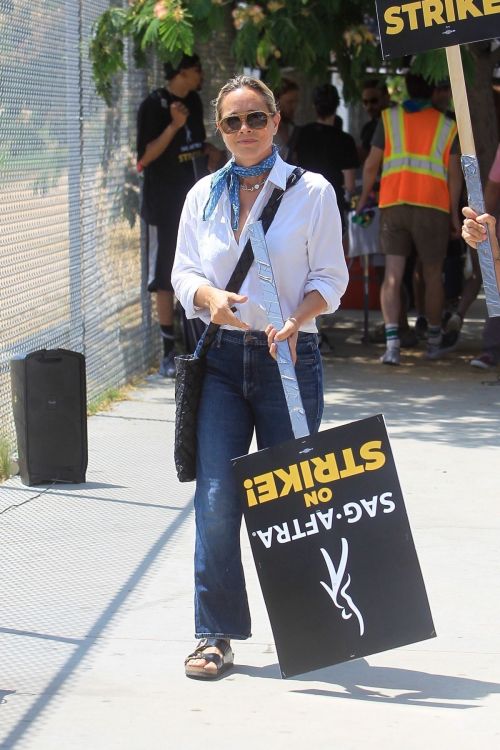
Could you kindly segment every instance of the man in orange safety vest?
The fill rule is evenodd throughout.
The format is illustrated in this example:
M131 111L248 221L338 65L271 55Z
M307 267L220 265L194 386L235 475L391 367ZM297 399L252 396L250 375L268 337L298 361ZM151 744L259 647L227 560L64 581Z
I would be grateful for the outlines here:
M441 328L444 299L442 268L450 235L460 237L460 222L458 206L462 182L456 123L433 107L431 102L432 86L419 76L407 73L406 86L410 99L399 106L384 110L378 127L374 134L370 151L363 168L363 186L357 209L358 213L362 210L382 165L379 201L381 211L380 228L380 247L385 256L385 273L381 291L381 306L385 325L386 351L380 359L383 364L400 365L400 344L398 324L401 303L400 292L407 259L415 249L422 266L425 288L425 311L428 324L426 358L435 360L453 348Z

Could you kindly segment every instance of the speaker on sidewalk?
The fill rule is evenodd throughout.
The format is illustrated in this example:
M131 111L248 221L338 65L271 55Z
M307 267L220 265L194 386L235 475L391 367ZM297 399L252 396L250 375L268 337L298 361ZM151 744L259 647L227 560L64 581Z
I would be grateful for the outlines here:
M76 483L84 483L88 459L86 409L86 392L85 359L81 353L63 349L35 351L11 360L11 375L13 410L18 446L20 475L23 483L29 486L57 481Z

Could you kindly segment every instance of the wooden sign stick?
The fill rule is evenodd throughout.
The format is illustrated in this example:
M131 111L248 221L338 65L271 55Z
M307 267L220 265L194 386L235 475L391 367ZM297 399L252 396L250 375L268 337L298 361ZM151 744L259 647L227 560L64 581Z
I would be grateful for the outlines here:
M479 214L484 213L485 209L479 167L475 147L460 50L460 45L446 46L446 52L453 99L462 154L461 161L467 189L469 206ZM489 233L486 239L477 246L478 256L481 270L486 301L489 317L500 316L500 256L494 256Z

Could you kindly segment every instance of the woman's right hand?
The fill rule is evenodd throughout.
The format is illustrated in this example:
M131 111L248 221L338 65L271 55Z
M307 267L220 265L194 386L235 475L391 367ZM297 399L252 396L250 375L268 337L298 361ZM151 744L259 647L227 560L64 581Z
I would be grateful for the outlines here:
M212 322L221 325L230 325L245 330L249 330L250 326L238 318L234 313L236 310L235 305L244 303L248 300L247 296L237 294L214 288L211 288L208 294L208 306Z
M277 356L277 342L288 340L293 364L295 365L297 357L296 350L298 335L298 325L296 319L293 317L289 317L284 323L283 327L278 331L274 326L270 324L266 327L265 332L268 338L269 353L275 360Z

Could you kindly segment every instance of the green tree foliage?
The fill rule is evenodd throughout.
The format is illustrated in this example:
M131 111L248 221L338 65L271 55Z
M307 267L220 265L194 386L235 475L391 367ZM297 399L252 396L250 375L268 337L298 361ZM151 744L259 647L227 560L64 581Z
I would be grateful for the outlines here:
M192 54L195 39L205 39L224 24L225 6L230 6L236 34L234 53L238 65L261 69L267 82L273 87L278 83L283 67L292 67L316 78L327 77L329 68L334 62L343 81L343 94L346 101L356 99L367 69L377 69L382 63L374 0L290 0L266 0L258 2L231 2L227 0L130 0L128 8L112 7L100 16L95 24L90 50L97 91L110 104L113 75L124 68L124 37L133 40L136 62L144 65L147 51L154 51L161 60L176 63L183 53ZM416 62L420 72L432 82L446 77L447 71L444 52L429 52ZM403 60L391 62L394 69L403 64Z
M333 55L347 89L352 88L352 74L356 75L358 70L365 70L367 64L380 61L376 37L364 21L366 12L374 12L374 4L367 0L352 0L348 3L334 0L270 0L262 3L237 3L233 11L234 22L237 32L235 51L238 62L265 70L267 79L273 86L278 82L281 67L290 66L316 77L326 76Z
M104 98L108 106L111 101L112 80L114 75L125 68L124 59L124 44L123 39L127 15L121 8L111 8L102 14L96 23L90 48L90 54L92 62L93 77L98 95Z
M94 26L90 52L97 92L110 104L113 76L124 68L124 39L129 37L133 41L136 63L144 64L147 51L154 51L161 60L175 63L183 53L192 54L194 40L206 38L223 24L225 6L230 6L236 33L234 52L237 62L242 66L260 68L271 85L278 84L283 66L290 66L316 77L325 76L334 56L345 85L345 94L348 98L356 95L356 81L363 76L367 65L377 65L382 60L375 32L376 23L366 15L374 12L373 0L304 0L268 0L264 2L229 2L225 0L131 0L127 8L111 7L98 18Z
M148 52L154 52L160 60L177 64L183 54L192 54L195 37L202 40L208 37L215 29L220 27L223 21L222 6L224 1L208 0L130 0L128 8L111 7L100 16L95 22L89 51L93 69L93 75L97 92L110 106L113 78L119 72L125 69L124 54L124 41L127 37L132 41L135 61L139 67L145 65Z

